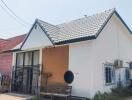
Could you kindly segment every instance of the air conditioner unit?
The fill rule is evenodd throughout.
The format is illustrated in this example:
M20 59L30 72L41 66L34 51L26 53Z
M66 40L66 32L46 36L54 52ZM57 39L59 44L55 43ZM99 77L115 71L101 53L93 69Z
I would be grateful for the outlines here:
M115 60L114 62L114 66L117 68L123 67L123 61L121 60Z

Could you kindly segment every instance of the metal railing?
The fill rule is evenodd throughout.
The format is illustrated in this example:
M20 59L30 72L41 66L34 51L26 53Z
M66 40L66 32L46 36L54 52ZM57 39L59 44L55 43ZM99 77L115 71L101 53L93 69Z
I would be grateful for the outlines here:
M22 93L20 92L26 93L37 94L37 93L39 89L38 84L40 72L40 66L39 64L37 65L32 65L34 66L30 65L25 65L24 67L20 65L21 66L17 66L16 65L15 70L12 71L12 78L11 91L14 92L18 92Z

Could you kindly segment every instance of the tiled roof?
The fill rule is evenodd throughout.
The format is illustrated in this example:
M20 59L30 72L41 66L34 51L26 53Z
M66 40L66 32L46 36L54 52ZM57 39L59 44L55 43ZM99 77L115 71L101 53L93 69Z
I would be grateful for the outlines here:
M58 43L60 42L74 39L79 38L87 37L92 36L96 36L101 28L113 13L116 10L114 9L110 9L112 10L108 10L97 14L95 14L91 16L86 16L82 18L75 20L65 23L57 25L53 25L43 21L39 20L38 21L43 28L54 43Z
M38 20L38 21L45 31L49 36L51 38L52 38L53 41L58 41L58 35L60 34L58 34L60 30L60 28L56 26L49 23L45 22L41 20Z
M0 53L4 51L5 51L9 50L13 48L17 45L21 43L24 39L26 35L26 34L18 36L12 38L6 39L4 39L0 40Z

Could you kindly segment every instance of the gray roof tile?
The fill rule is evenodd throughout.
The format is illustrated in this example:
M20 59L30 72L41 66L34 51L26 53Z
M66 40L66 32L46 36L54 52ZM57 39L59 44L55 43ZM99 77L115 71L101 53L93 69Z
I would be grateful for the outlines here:
M57 25L53 25L49 23L39 20L38 21L43 28L49 36L53 41L55 43L56 43L69 40L73 39L78 38L86 37L94 35L96 36L98 33L98 32L100 29L108 19L115 10L116 9L110 9L112 10L107 10L107 11L92 15L93 16L89 16L85 17L75 20L65 23Z

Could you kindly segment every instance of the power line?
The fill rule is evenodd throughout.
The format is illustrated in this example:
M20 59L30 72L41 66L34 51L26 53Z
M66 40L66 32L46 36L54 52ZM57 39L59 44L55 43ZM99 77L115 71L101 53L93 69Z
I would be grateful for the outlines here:
M14 11L10 9L6 3L2 0L1 1L10 12L17 18L24 23L28 25L30 24L28 23L18 16L16 15Z
M18 23L22 25L22 26L26 26L24 24L19 21L8 12L0 3L0 7L4 10L2 11L5 11L8 15L9 16Z
M14 11L10 9L6 3L2 0L1 1L8 10L17 18L22 22L25 24L30 25L30 24L25 21L14 13Z
M9 12L12 13L10 14L12 17L15 17L15 19L17 19L17 23L18 21L26 25L32 25L23 20L24 20L15 14L15 12L9 8L8 6L3 0L0 1L3 3L4 5L8 9ZM2 8L6 9L1 4ZM14 16L12 16L13 14ZM9 13L6 11L6 12ZM5 11L5 10L4 10ZM11 14L12 14L12 15Z

